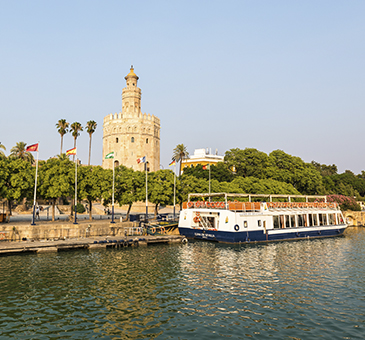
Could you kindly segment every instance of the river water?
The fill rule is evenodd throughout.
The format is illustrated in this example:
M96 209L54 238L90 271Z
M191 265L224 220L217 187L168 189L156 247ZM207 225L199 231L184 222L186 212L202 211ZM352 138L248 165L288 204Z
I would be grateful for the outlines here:
M134 248L93 251L78 251L50 254L0 257L0 339L222 339L241 339L249 337L256 339L361 339L365 337L365 228L349 228L344 237L243 246L231 246L200 242L174 245L163 245Z

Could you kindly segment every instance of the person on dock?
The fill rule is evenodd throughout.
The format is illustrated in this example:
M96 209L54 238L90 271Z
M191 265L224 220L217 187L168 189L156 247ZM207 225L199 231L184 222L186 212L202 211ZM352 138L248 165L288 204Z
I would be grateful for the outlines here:
M40 210L38 205L36 208L36 219L40 220L38 219L40 219L40 214L39 216Z

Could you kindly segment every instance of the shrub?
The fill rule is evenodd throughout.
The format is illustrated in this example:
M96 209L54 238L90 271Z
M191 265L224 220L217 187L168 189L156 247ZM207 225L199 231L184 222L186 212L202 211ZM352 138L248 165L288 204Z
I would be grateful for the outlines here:
M361 209L360 205L356 203L356 200L352 197L341 195L328 195L327 197L327 201L330 202L335 202L339 204L340 208L342 211L346 210L357 211L361 211Z
M83 213L85 212L85 208L83 204L79 203L77 203L76 209L77 213Z

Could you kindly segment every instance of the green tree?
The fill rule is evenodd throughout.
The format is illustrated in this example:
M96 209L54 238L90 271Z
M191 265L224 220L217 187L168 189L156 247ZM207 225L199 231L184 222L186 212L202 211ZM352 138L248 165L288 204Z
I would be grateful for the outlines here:
M291 184L285 183L271 179L260 179L253 177L248 177L244 178L240 177L236 177L232 182L232 184L238 186L243 193L260 194L300 194L300 192L294 188Z
M23 142L18 142L10 151L10 157L13 158L18 158L27 161L31 164L35 163L34 162L34 159L32 154L31 153L26 151L26 146L27 144Z
M321 164L317 162L313 161L310 163L315 167L317 171L319 171L322 176L329 176L337 174L337 167L335 164L329 165Z
M275 180L291 184L300 192L303 194L324 194L325 190L322 179L322 177L313 165L309 163L305 163L301 158L290 155L281 150L276 150L270 153L269 158L271 165L271 178Z
M87 132L89 135L89 150L88 165L90 165L91 153L91 149L92 135L95 131L97 126L97 123L95 121L91 120L87 122L86 127Z
M180 204L180 209L183 202L187 201L189 192L190 193L208 193L209 191L209 183L206 179L200 178L196 178L195 176L187 175L184 173L179 179L178 183L179 183L177 192L178 196L178 201Z
M180 162L179 171L179 178L181 175L182 165L182 161L188 157L189 155L189 154L185 145L183 144L178 144L174 149L172 159L176 161L176 162Z
M0 196L6 199L8 204L8 208L11 215L13 201L21 202L25 198L31 198L34 191L34 184L35 170L28 161L18 158L4 158L0 160Z
M62 160L55 158L51 158L40 167L39 176L39 188L40 196L45 199L50 201L52 205L52 221L56 220L55 219L55 205L58 198L71 196L74 192L75 180L75 168L73 163L69 160Z
M124 205L128 205L128 207L126 219L129 220L130 213L133 203L145 199L145 173L128 168L124 166L120 166L115 169L115 199L119 204L120 206Z
M148 200L156 205L154 211L156 217L158 213L158 209L160 205L173 205L174 181L174 175L173 171L169 170L159 170L154 172L149 175L148 188Z
M80 134L81 131L83 131L83 129L80 123L79 122L75 122L71 124L71 132L74 139L74 147L76 147L76 142L77 138ZM75 159L75 155L73 155L73 160Z
M218 162L216 165L212 164L210 164L210 174L211 180L215 179L220 182L229 182L233 180L234 178L234 174L228 168L226 164L222 162ZM200 164L198 164L198 165L190 167L186 167L184 170L184 174L187 175L191 175L196 177L197 178L203 178L209 180L209 169L204 169L204 167Z
M60 154L62 154L63 144L63 136L68 132L69 124L66 120L67 119L61 119L56 123L56 127L61 137L61 145Z
M243 150L237 148L226 151L224 159L229 169L236 172L236 176L248 177L252 176L254 177L263 179L268 177L268 169L270 165L269 158L265 153L252 148L247 148Z
M110 170L109 172L105 170L100 166L83 166L78 168L78 199L87 199L89 207L89 220L92 220L92 206L93 202L99 199L101 200L103 198L103 194L110 190Z

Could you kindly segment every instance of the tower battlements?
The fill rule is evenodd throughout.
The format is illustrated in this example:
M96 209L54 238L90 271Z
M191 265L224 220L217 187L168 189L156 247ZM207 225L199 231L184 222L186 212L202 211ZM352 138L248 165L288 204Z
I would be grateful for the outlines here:
M119 123L118 120L121 120L131 118L140 118L138 119L149 121L155 124L161 125L160 124L160 120L157 116L145 113L140 113L136 115L137 114L126 112L128 113L124 113L120 112L118 113L112 113L104 117L104 124L108 123L109 122Z

